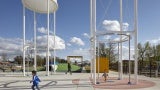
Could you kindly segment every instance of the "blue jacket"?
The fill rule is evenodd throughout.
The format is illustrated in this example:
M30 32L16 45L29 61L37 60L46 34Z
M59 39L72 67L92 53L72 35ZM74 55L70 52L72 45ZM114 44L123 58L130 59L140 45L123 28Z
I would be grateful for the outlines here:
M33 81L32 79L33 85L38 85L40 81L39 77L36 75L34 76L33 77Z

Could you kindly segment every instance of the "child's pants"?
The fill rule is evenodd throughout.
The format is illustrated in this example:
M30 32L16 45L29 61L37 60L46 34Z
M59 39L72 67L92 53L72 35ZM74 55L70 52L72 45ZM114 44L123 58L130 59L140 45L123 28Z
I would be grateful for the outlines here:
M40 90L38 85L33 85L32 85L32 90L35 90L34 86L35 87L36 86L37 90Z

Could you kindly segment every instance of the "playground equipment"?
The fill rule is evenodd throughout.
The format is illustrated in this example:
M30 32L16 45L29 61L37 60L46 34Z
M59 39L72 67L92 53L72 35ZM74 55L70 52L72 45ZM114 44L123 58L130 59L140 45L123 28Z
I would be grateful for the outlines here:
M128 68L129 72L129 82L127 83L131 84L130 79L131 70L129 69L131 68L130 61L130 42L131 36L133 33L133 31L126 31L122 33L119 32L121 31L108 31L105 33L100 32L102 33L98 32L97 33L97 40L98 54L98 59L95 61L97 61L96 64L97 62L96 66L98 70L97 71L98 75L98 79L99 79L100 65L101 67L100 62L100 57L99 59L100 55L100 49L101 49L99 44L102 43L104 43L105 46L105 43L113 44L117 44L118 42L118 64L119 62L118 66L118 70L119 74L118 79L122 79L122 77L120 76L123 72L123 65L122 61L120 61L119 56L119 43L123 43L124 42L129 41L129 45L128 43L129 47L129 54L128 52L129 56L128 54L129 62L129 68L128 66L129 70ZM101 40L100 42L99 37L104 35L113 35L114 37L117 36L123 36L123 38L118 40L109 40L111 39L107 40ZM110 56L108 57L109 59L109 61L111 61ZM106 70L105 68L107 67L104 67L103 70L104 71L104 68L105 70L106 72L107 68ZM119 72L122 71L122 73ZM107 65L109 66L108 63ZM106 62L105 60L104 62ZM122 65L120 64L122 63ZM99 83L98 81L97 83Z
M47 47L46 45L47 49L47 59L46 61L47 65L46 72L49 77L49 39L50 21L49 22L50 18L50 13L54 13L54 17L55 15L55 13L58 8L57 0L22 0L23 8L23 73L25 77L25 53L26 49L25 32L26 31L25 28L25 8L26 8L34 12L34 70L36 70L37 63L36 58L37 52L36 37L36 13L48 14L47 15ZM54 37L55 35L55 26L54 28ZM54 25L55 23L55 17L54 19Z
M96 0L90 0L90 7L91 5L90 10L90 33L91 51L90 49L92 57L91 68L91 78L93 79L93 83L95 84L97 83L96 78L96 48L97 36L100 36L108 34L116 34L121 36L120 39L120 43L119 41L120 47L119 55L118 58L119 56L120 69L119 73L120 72L119 76L121 80L123 77L122 73L123 71L122 66L123 68L122 59L122 36L125 35L127 36L127 33L132 34L134 38L134 47L135 61L134 59L135 66L134 68L135 84L139 83L138 82L138 76L137 69L138 65L137 61L138 62L137 43L137 34L138 28L137 24L138 20L137 6L137 2L139 1L135 0L134 1L134 27L133 31L129 32L131 31L123 31L122 28L123 20L122 16L123 18L122 7L123 5L122 0L120 0L120 31L101 31L97 32L96 23ZM129 35L128 39L130 43L130 36ZM130 78L128 83L129 85L130 83Z

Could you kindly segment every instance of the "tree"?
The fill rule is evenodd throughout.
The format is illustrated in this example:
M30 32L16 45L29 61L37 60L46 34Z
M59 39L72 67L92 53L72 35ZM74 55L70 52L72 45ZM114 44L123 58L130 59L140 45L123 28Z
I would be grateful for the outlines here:
M160 60L160 44L159 44L157 45L156 46L156 60Z
M145 58L148 53L149 55L149 50L151 49L150 44L149 42L146 42L143 47L140 42L139 44L138 42L138 47L139 53L138 51L139 56L138 54L139 57L138 57L140 64L140 71L141 73L143 66L144 68L144 58Z
M45 61L45 60L38 55L37 56L37 66L44 66L46 62Z
M116 55L114 51L115 47L115 44L113 43L108 43L108 48L106 48L107 56L109 59L109 63L110 67L114 62L115 64L116 59Z
M96 54L97 56L106 57L107 53L106 55L105 47L105 43L99 43L99 54L98 51L98 47L96 47Z
M142 47L142 45L140 42L138 45L139 52L138 55L139 53L138 57L139 55L138 59L139 61L140 73L144 67L144 62L146 62L146 63L149 67L147 68L150 68L150 77L151 75L151 69L156 69L157 67L156 68L157 63L156 65L157 61L160 61L160 44L156 45L153 45L148 42L146 42Z
M22 65L23 57L21 56L16 56L14 59L15 62L20 65L21 63Z
M153 55L153 51L151 47L151 44L148 42L146 42L144 47L145 51L145 57L148 57L149 60L149 56Z
M138 56L139 56L138 59L140 63L139 67L140 65L140 73L142 71L143 65L144 56L145 50L141 44L142 43L138 43L138 51L139 49Z
M113 43L108 43L108 46L107 44L108 47L105 47L105 43L99 43L99 56L102 57L107 57L109 60L109 66L111 66L114 62L115 64L116 59L116 55L114 51L115 47L115 44ZM96 54L98 57L98 47L96 47Z

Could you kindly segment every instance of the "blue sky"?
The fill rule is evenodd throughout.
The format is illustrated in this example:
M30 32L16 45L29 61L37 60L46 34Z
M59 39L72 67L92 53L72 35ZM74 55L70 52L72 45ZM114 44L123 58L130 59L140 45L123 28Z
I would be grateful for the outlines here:
M57 56L61 58L66 58L67 55L83 55L87 60L89 55L88 49L89 51L89 40L88 36L90 33L90 15L90 5L89 7L90 0L57 0L58 2L59 7L56 14L56 35L62 39L65 43L65 49L57 51ZM19 51L19 52L22 50L16 50L20 47L21 43L20 43L23 36L22 35L23 32L22 27L22 5L21 0L0 0L0 12L1 10L0 17L0 38L1 42L0 53L6 52ZM160 11L158 10L160 7L159 2L160 4L160 0L138 0L138 31L139 29L138 36L138 41L142 43L149 41L152 43L156 43L156 44L160 42L160 16ZM119 0L97 0L97 30L105 29L104 20L108 20L110 22L115 23L112 21L119 21ZM127 28L129 29L127 30L133 30L133 0L122 0L124 1L123 10L123 22L128 24ZM31 40L33 37L33 12L30 11L26 9L26 36L27 40ZM40 29L46 29L46 25L47 19L46 15L42 14L37 14L37 32L39 28ZM38 32L38 36L44 35L44 33L40 32ZM51 18L51 24L53 24L53 18ZM53 32L53 28L52 26L50 27Z

